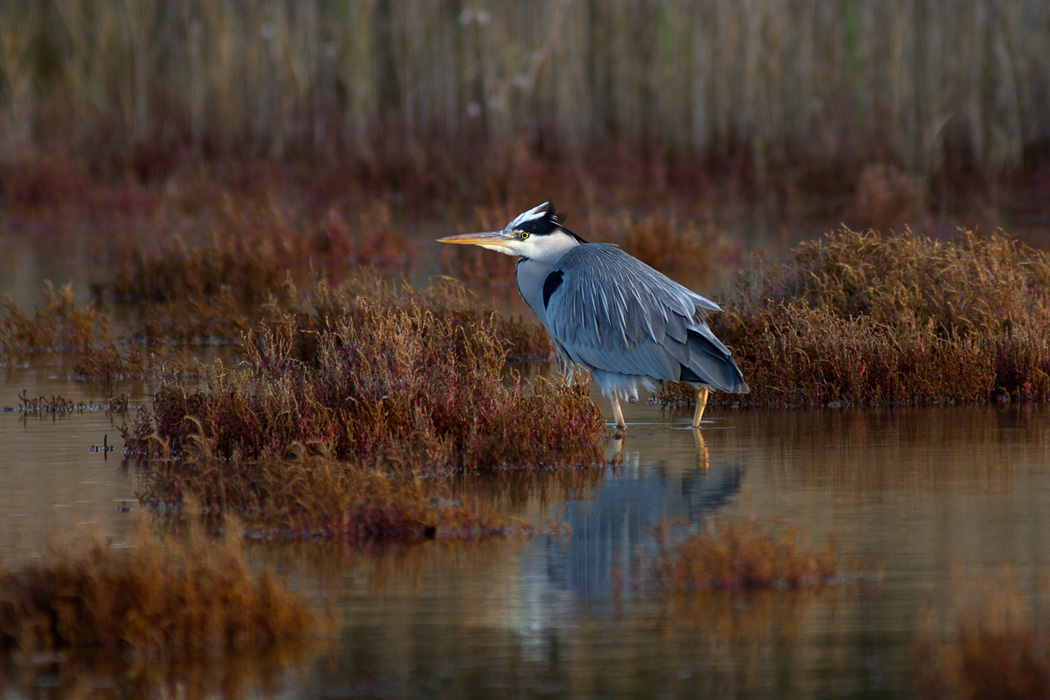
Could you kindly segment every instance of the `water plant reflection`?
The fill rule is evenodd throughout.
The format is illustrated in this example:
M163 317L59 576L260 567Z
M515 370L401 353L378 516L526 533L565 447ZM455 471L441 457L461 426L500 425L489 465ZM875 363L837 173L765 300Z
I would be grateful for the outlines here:
M980 698L1015 698L1019 700L1046 697L1050 690L1050 624L1045 603L1041 606L1032 606L1012 571L1003 571L999 576L985 582L974 596L958 610L956 617L928 615L913 644L912 679L920 697L928 699L949 698L973 699Z
M656 586L667 591L745 589L772 589L823 586L841 582L847 573L855 573L856 566L841 566L838 545L830 540L815 550L801 541L798 533L790 529L772 530L757 520L724 523L717 527L708 522L703 531L675 541L669 537L674 522L661 524L655 531L659 547L654 569Z

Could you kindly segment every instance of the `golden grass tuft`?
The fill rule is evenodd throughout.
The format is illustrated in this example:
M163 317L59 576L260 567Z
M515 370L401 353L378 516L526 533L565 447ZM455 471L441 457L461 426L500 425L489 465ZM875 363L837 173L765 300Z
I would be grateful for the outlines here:
M83 306L78 306L70 284L56 291L50 281L45 281L45 295L32 317L8 299L0 302L7 312L0 322L0 363L10 363L41 353L60 353L68 356L73 374L79 378L106 381L132 379L143 375L155 359L140 348L132 347L122 353L111 331L111 321L109 316L97 310L93 302Z
M1007 700L1025 700L1050 697L1050 626L1044 614L1033 613L1014 576L1003 574L999 580L963 609L955 620L948 625L946 634L936 631L931 620L927 620L914 642L912 678L920 698L932 700L946 698L969 700L992 698Z
M50 543L41 560L27 564L20 570L0 573L0 649L29 655L45 652L100 650L165 661L228 660L244 655L264 654L317 639L328 628L302 597L285 588L269 571L257 576L250 571L241 542L241 534L228 526L226 535L214 542L196 523L181 535L158 536L140 523L128 548L117 549L97 535L68 544Z
M111 343L109 319L90 304L85 307L78 307L71 283L56 291L51 282L45 281L45 295L33 315L29 316L9 299L0 300L0 305L7 311L0 323L0 358L8 359L16 356L45 352L82 352Z
M205 298L194 297L163 302L146 303L141 305L137 319L127 330L133 342L151 345L154 349L161 343L182 345L239 343L252 326L253 320L242 304L238 302L231 288L225 287L213 296Z
M672 522L655 530L660 550L655 564L656 586L665 591L778 589L829 585L839 582L844 573L837 544L830 540L816 550L800 542L799 534L792 530L772 531L757 520L728 523L718 528L708 526L703 532L672 543L667 540Z
M1001 235L982 236L968 231L956 240L941 241L909 233L890 235L843 230L797 246L791 265L760 268L758 272L741 278L739 293L725 303L726 313L709 317L713 330L731 349L751 387L748 401L774 406L840 403L893 404L972 402L998 400L1046 400L1050 395L1050 352L1045 329L1050 326L1050 257ZM663 393L664 400L689 400L689 392L672 386Z
M315 445L337 458L402 465L412 471L472 470L511 465L594 462L593 452L604 439L604 424L598 407L589 400L586 385L538 379L529 386L514 373L503 376L508 349L500 316L482 312L457 284L441 281L424 293L359 279L334 290L322 281L306 294L288 293L296 299L287 310L271 306L271 315L247 341L245 362L231 370L217 363L207 374L207 390L168 380L157 389L152 406L125 435L131 450L148 452L154 433L179 453L190 434L203 433L210 451L220 457L239 455L250 459L282 454L296 444ZM196 418L200 431L186 417Z

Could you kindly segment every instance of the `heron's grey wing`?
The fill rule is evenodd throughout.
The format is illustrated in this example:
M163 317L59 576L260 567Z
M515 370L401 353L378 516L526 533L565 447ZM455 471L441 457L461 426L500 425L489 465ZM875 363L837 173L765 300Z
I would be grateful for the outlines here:
M548 329L556 341L574 361L592 369L678 381L686 368L700 382L728 390L736 383L724 375L740 372L732 362L728 349L713 335L697 312L696 307L720 311L716 304L685 288L614 246L603 244L587 244L571 249L558 262L552 274L561 273L561 284L548 296L546 312ZM728 359L733 368L722 368Z

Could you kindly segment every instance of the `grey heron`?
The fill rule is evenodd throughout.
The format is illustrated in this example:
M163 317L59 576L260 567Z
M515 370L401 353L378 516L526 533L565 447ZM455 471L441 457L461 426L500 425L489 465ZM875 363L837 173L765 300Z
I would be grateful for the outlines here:
M731 393L749 393L749 388L729 349L714 335L705 321L705 313L722 311L717 304L679 284L614 245L588 242L567 229L549 201L518 215L501 231L463 234L437 239L445 243L474 245L517 257L516 276L520 294L548 331L561 357L589 370L605 396L610 398L618 432L622 434L626 427L619 401L621 397L636 403L640 385L653 392L659 382L688 382L698 391L692 427L699 428L710 389Z

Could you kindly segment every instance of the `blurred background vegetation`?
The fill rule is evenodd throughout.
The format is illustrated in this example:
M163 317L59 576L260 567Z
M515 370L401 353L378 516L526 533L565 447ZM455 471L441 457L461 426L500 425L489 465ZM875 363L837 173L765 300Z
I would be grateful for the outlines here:
M616 170L609 178L697 182L698 172L738 180L743 190L773 191L787 203L801 193L831 197L856 190L864 177L952 205L1044 168L1050 146L1050 4L1044 0L773 0L540 0L518 3L473 0L0 0L0 171L8 176L43 163L71 163L92 175L161 180L187 164L241 161L296 163L375 181L473 196L486 186L493 201L507 194L497 184L519 170L537 176L547 164L573 163Z

